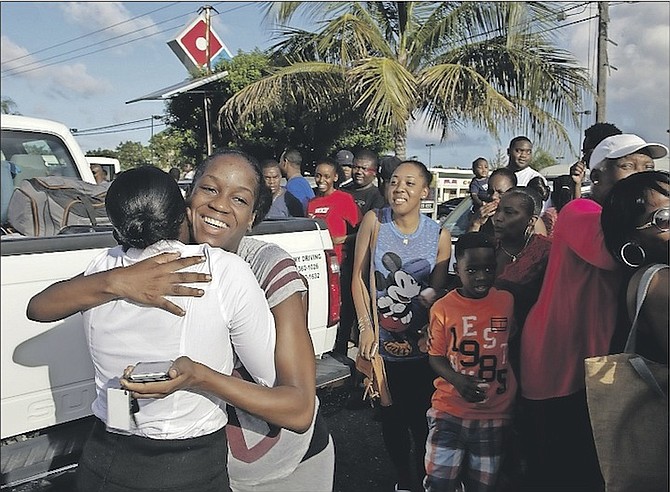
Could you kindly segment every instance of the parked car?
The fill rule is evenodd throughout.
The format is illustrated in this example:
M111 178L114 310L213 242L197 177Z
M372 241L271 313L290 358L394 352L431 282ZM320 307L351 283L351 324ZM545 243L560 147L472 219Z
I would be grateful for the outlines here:
M438 205L437 212L437 216L438 222L447 217L466 197L462 196L460 197L452 198Z

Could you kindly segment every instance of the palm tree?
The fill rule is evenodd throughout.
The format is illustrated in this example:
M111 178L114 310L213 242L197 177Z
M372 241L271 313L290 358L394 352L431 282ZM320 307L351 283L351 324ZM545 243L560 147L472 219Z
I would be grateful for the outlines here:
M219 113L220 123L232 128L254 121L267 121L286 104L297 104L305 110L328 114L332 103L345 95L352 107L362 109L367 121L392 129L397 156L405 157L408 122L423 117L429 129L442 131L442 137L468 123L487 130L497 138L501 130L512 130L522 126L536 135L539 142L545 140L570 144L564 121L577 125L576 115L586 91L592 91L587 74L568 52L557 48L550 42L558 17L555 5L530 2L483 3L479 2L275 2L266 7L265 17L279 23L288 23L299 10L319 28L313 31L287 27L277 28L279 42L271 49L280 66L263 78L240 91L227 102Z

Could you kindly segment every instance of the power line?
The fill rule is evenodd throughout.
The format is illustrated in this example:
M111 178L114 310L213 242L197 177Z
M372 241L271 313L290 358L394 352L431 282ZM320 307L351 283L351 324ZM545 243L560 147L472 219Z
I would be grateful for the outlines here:
M22 68L65 55L102 44L111 40L116 39L137 33L148 28L146 27L96 43L64 53L26 64L21 67L12 68L5 71L1 78L5 78L23 74L55 65L86 56L126 45L134 42L165 33L180 26L173 26L158 32L142 36L126 41L92 51L76 56L26 69L22 71ZM161 22L153 25L159 25L184 17L187 13ZM232 8L221 13L222 14L231 12L249 6L248 4Z
M88 33L41 49L9 60L6 60L5 63L11 63L29 56L33 56L39 53L53 49L79 40L105 31L124 24L130 22L178 4L181 2L173 2L168 5L158 8L148 12L120 22Z
M136 34L152 27L164 24L193 13L189 12L154 24L152 26L148 26L126 33L101 41L68 51L64 53L56 54L41 60L37 60L23 65L5 70L3 77L18 75L26 73L43 68L68 61L76 58L85 56L124 45L137 40L144 39L166 32L177 27L177 26L170 27L165 30L135 38L125 42L113 45L86 53L73 57L46 64L42 64L46 61L54 59L97 46L121 38ZM23 69L37 64L39 66L23 70Z
M155 118L149 117L122 123L108 125L92 128L81 130L77 130L76 133L80 133L85 132L94 131L124 126L145 121L148 121Z
M82 134L80 131L74 132L74 136L90 136L106 134L110 134L121 133L140 130L152 128L152 126L152 125L141 126L132 128L124 129L106 130ZM153 125L153 126L154 127L167 124L163 123L157 123Z

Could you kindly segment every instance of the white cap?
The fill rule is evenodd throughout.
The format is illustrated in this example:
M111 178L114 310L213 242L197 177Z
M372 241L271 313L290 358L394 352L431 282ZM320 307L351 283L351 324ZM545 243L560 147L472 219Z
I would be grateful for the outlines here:
M643 149L647 150L650 156L654 159L665 157L668 153L667 147L661 144L653 143L648 143L638 136L633 134L621 134L612 136L606 138L597 145L590 156L589 165L590 169L598 169L602 168L606 159L617 159L638 152Z

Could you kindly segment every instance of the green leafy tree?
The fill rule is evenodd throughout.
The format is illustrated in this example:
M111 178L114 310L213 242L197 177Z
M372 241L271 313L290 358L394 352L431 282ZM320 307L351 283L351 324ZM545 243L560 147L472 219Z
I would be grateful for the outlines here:
M98 148L94 150L90 150L86 152L86 156L101 157L118 158L118 154L116 150Z
M545 150L537 148L533 150L533 154L530 166L539 171L546 167L552 166L558 163L554 155Z
M554 5L534 2L275 2L266 4L266 16L279 23L289 23L299 10L319 27L312 31L289 27L278 27L278 42L272 54L280 68L238 92L225 104L222 114L228 127L234 128L270 121L285 104L295 104L307 113L321 113L335 101L347 100L349 108L362 111L366 122L377 128L387 128L393 133L395 153L405 157L408 121L423 115L430 130L441 130L443 139L451 129L459 129L466 123L485 129L497 138L501 130L516 130L519 126L570 145L564 122L569 119L576 125L576 114L585 91L592 90L586 73L569 53L554 46L550 40L558 18Z
M149 150L139 142L126 141L120 143L116 148L117 159L118 157L122 170L125 170L151 164L151 156Z
M231 61L225 61L214 67L214 71L226 70L229 74L219 81L207 85L206 89L211 95L211 111L210 120L216 124L213 133L213 144L215 148L225 146L242 148L259 158L277 158L286 147L296 148L303 153L303 161L309 163L319 157L332 154L343 147L353 148L358 145L378 151L388 150L392 144L389 131L377 130L376 126L366 124L361 111L353 111L347 98L341 95L332 99L328 110L317 113L305 112L299 105L288 102L277 108L268 120L230 126L218 124L217 114L228 99L248 85L258 81L272 72L273 67L271 57L258 50L247 53L240 51ZM168 121L171 126L183 131L194 129L193 145L184 149L185 155L196 160L202 159L206 152L206 137L204 125L204 107L202 94L184 94L169 101L167 107Z
M176 167L183 171L187 163L193 166L197 164L196 160L188 150L193 148L197 145L194 130L180 130L170 127L154 135L150 140L148 148L151 160L154 165L166 171L173 167Z

